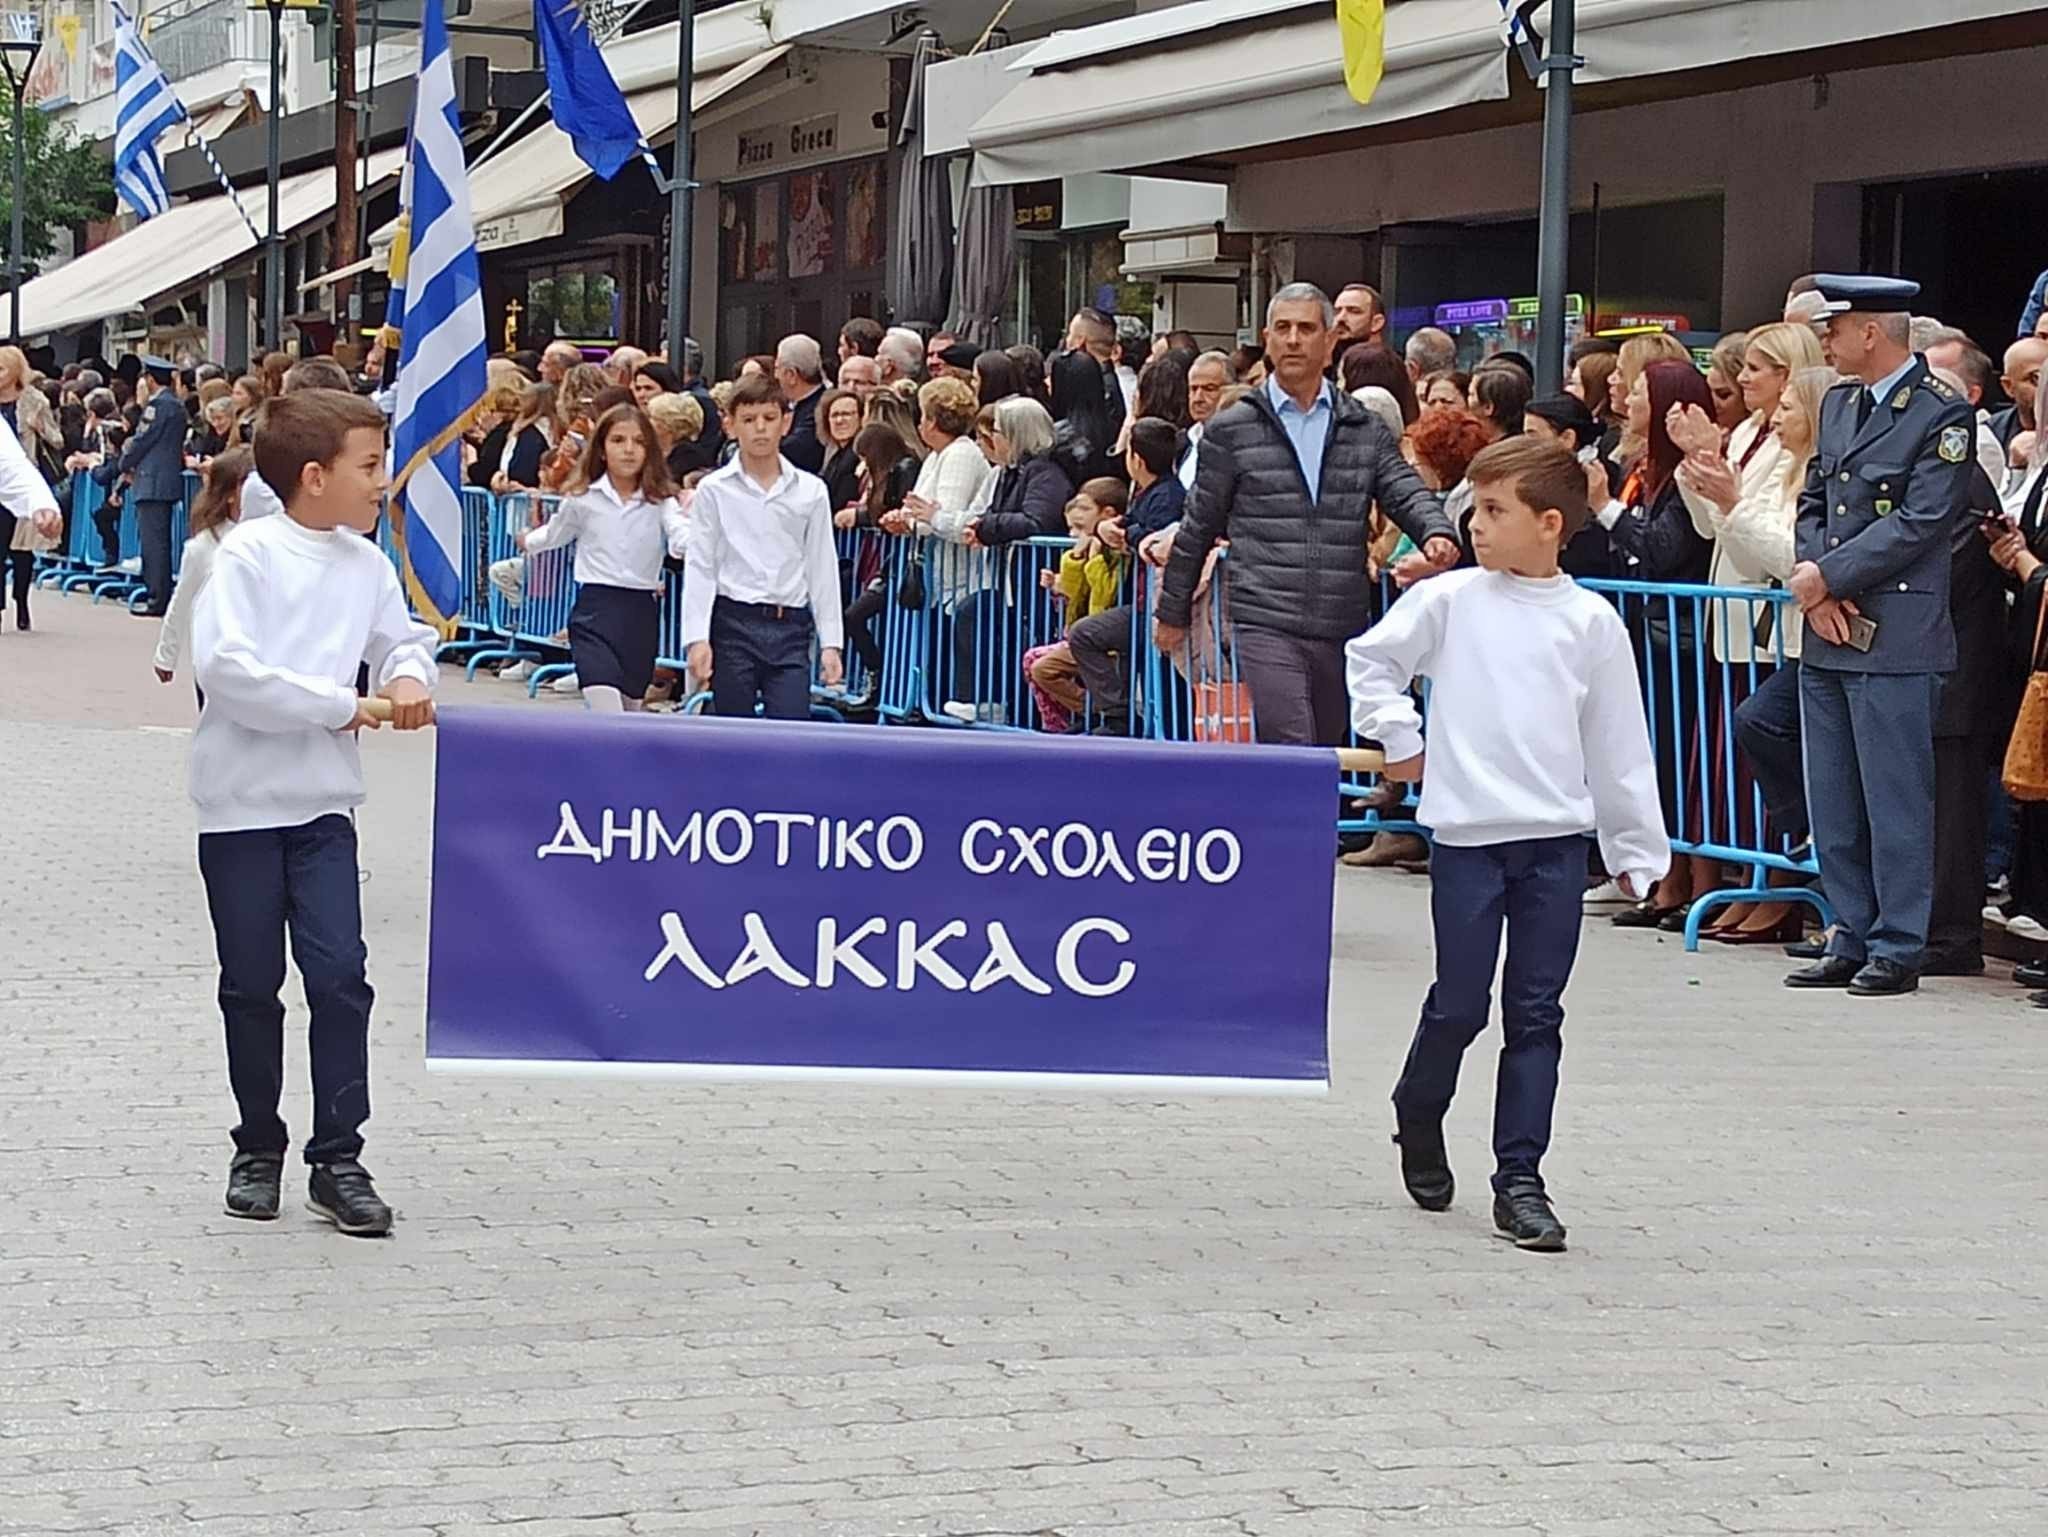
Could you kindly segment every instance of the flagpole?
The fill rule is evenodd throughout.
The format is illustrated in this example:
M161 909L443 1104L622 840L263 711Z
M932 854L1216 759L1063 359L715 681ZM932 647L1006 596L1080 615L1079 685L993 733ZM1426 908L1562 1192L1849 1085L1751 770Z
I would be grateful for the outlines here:
M694 0L679 0L677 105L670 192L670 235L667 270L666 355L671 368L682 374L690 306L692 222L694 187L692 144L693 128Z

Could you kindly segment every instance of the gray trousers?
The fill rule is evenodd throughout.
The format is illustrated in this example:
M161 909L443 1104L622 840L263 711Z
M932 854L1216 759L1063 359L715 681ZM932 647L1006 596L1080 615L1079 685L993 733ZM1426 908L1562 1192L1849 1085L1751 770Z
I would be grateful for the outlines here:
M1916 970L1924 958L1933 899L1935 782L1933 728L1938 678L1931 674L1882 675L1818 668L1808 661L1799 669L1808 805L1816 852L1827 895L1839 920L1829 946L1830 954L1857 960L1879 957Z
M1240 623L1235 629L1234 650L1239 679L1251 690L1257 740L1263 743L1336 746L1346 741L1349 724L1343 641L1300 637Z

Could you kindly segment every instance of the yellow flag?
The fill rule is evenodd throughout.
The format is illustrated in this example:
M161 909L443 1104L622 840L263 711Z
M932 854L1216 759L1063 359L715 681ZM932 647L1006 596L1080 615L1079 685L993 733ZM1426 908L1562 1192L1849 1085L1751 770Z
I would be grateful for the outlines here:
M81 31L81 19L77 15L67 14L60 14L53 19L53 26L58 35L68 59L76 56L78 39Z
M1354 100L1362 104L1369 103L1383 75L1384 65L1385 0L1336 0L1337 17L1342 45L1347 89Z

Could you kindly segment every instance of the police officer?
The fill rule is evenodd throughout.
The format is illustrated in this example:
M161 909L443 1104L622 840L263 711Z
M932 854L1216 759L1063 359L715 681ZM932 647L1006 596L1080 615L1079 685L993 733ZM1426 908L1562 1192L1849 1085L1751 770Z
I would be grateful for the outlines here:
M118 470L130 479L130 492L136 507L142 559L142 577L149 597L143 614L161 618L169 604L172 581L172 506L184 496L184 446L188 424L173 363L157 358L145 358L136 385L144 409L138 428L122 450Z
M1804 610L1807 627L1800 678L1811 822L1823 883L1839 919L1823 959L1785 979L1794 988L1842 988L1867 997L1915 991L1927 941L1934 873L1928 829L1935 795L1933 734L1939 679L1957 664L1950 609L1951 530L1965 507L1975 447L1973 410L1909 348L1910 307L1919 285L1885 277L1821 275L1814 280L1826 307L1822 340L1828 362L1848 377L1823 402L1817 449L1797 509L1797 564L1785 585Z

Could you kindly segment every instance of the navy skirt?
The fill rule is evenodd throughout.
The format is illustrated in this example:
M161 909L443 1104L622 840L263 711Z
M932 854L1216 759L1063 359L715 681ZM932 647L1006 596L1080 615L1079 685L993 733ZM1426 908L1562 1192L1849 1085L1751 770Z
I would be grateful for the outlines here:
M568 631L571 655L580 688L610 685L631 701L642 698L652 681L659 640L659 595L652 591L588 584L582 585L570 616Z

